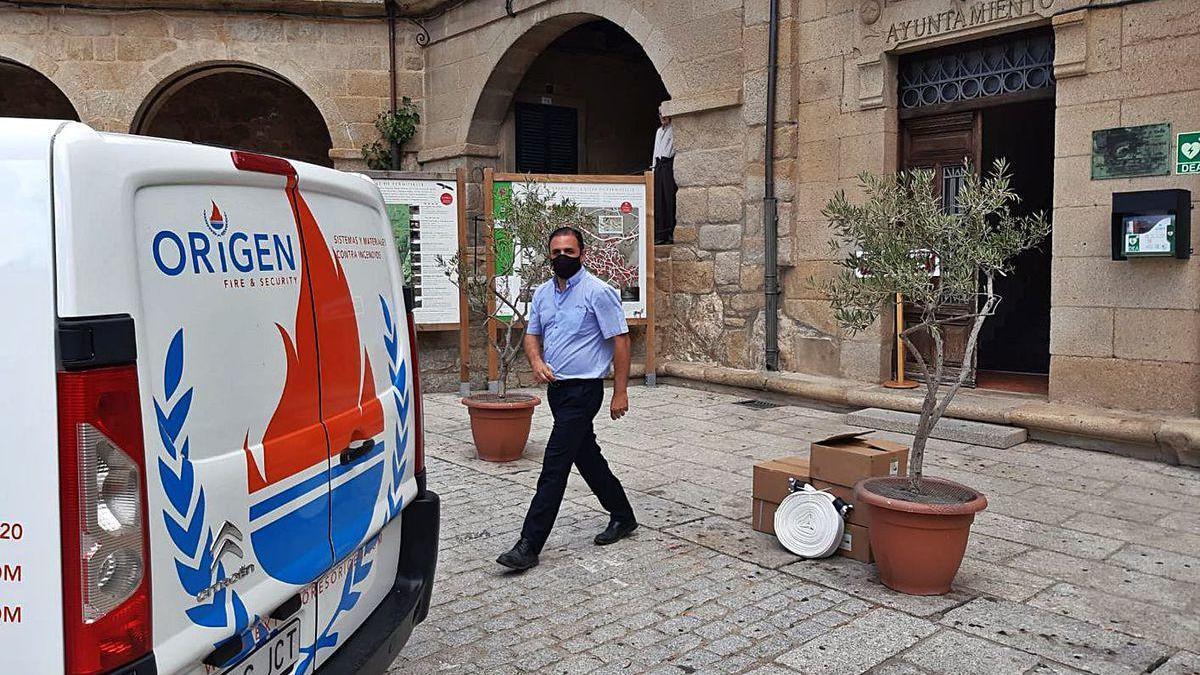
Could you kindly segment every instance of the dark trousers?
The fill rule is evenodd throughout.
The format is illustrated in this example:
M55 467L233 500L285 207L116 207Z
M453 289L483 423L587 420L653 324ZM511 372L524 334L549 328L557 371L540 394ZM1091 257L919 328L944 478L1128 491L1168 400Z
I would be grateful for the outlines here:
M677 188L673 171L673 158L656 158L654 172L654 225L656 242L673 241L673 236L676 224L676 196Z
M568 380L551 383L548 388L548 397L554 421L536 490L523 525L522 535L539 553L548 538L561 504L572 464L576 467L605 510L615 519L625 522L634 521L633 510L618 479L614 476L602 454L593 429L593 420L603 403L603 381L597 380Z

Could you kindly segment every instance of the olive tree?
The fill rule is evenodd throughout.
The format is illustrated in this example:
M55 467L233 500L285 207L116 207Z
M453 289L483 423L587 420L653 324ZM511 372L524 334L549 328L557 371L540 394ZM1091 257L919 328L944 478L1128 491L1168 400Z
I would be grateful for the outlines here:
M859 181L866 200L855 205L840 190L822 211L836 233L830 244L839 268L835 277L819 285L828 298L838 323L852 335L875 323L882 310L900 293L918 309L920 319L900 332L903 343L919 367L925 390L910 457L908 491L921 494L924 451L929 435L969 375L981 327L1002 299L993 288L996 276L1012 273L1012 259L1022 251L1038 246L1050 231L1044 215L1017 216L1013 211L1020 199L1011 186L1009 167L1002 158L982 178L964 161L965 175L953 205L947 209L930 170L903 171L892 175L860 174ZM952 324L970 326L961 370L946 383L946 327ZM923 333L933 342L929 359L918 348L913 339Z

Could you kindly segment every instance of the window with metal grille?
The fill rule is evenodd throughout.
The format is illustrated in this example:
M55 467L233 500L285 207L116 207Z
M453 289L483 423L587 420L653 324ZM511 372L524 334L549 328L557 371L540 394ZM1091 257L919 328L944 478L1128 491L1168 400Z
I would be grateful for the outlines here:
M900 65L899 102L902 109L959 102L1052 87L1054 83L1053 73L1054 47L1053 35L1049 33L1034 33L968 45L951 50L928 54L917 54L902 59Z
M516 170L521 173L575 174L578 170L578 111L571 107L517 102L515 110L516 144Z

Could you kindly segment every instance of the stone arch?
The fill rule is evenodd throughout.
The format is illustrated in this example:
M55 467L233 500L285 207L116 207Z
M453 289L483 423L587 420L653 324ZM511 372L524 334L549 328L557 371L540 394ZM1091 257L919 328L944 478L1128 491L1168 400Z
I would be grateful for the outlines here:
M259 65L242 62L211 62L183 69L164 79L150 90L133 116L130 131L135 134L152 135L250 150L283 156L326 166L332 166L330 155L333 142L325 115L304 89L277 72Z
M467 107L469 118L463 126L461 142L472 145L494 146L516 88L532 63L555 40L571 29L591 21L607 20L621 28L642 47L670 96L681 88L673 76L671 51L661 32L628 3L622 1L599 3L582 0L567 0L553 6L552 10L535 10L522 13L507 23L503 33L497 37L485 57L487 65L475 71L479 73L465 89L480 93Z
M138 113L149 98L159 91L165 83L189 72L213 66L243 66L262 70L284 79L303 92L322 114L335 148L356 148L357 144L350 130L350 124L335 99L335 94L317 77L312 76L302 65L290 59L281 59L276 55L253 46L234 44L225 45L219 51L200 43L183 43L174 51L157 60L128 85L121 99L123 106L120 116L133 128Z
M12 117L80 120L78 111L65 92L47 76L32 66L13 59L0 57L0 117Z

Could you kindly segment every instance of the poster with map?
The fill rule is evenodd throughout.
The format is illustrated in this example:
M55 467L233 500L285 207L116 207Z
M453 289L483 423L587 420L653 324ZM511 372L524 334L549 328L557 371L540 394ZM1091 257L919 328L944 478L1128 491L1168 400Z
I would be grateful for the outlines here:
M413 289L415 319L419 325L459 324L460 291L447 278L437 263L439 255L449 260L459 249L457 186L454 180L374 178L384 200L398 251L405 284Z
M646 183L586 182L538 182L538 186L549 194L554 202L570 200L584 212L586 220L582 227L585 237L584 266L594 275L617 289L620 294L627 319L641 319L647 317L646 203ZM496 215L507 194L519 196L529 189L531 184L522 182L496 181L494 185L493 209ZM497 277L497 286L508 285L519 288L519 281Z

